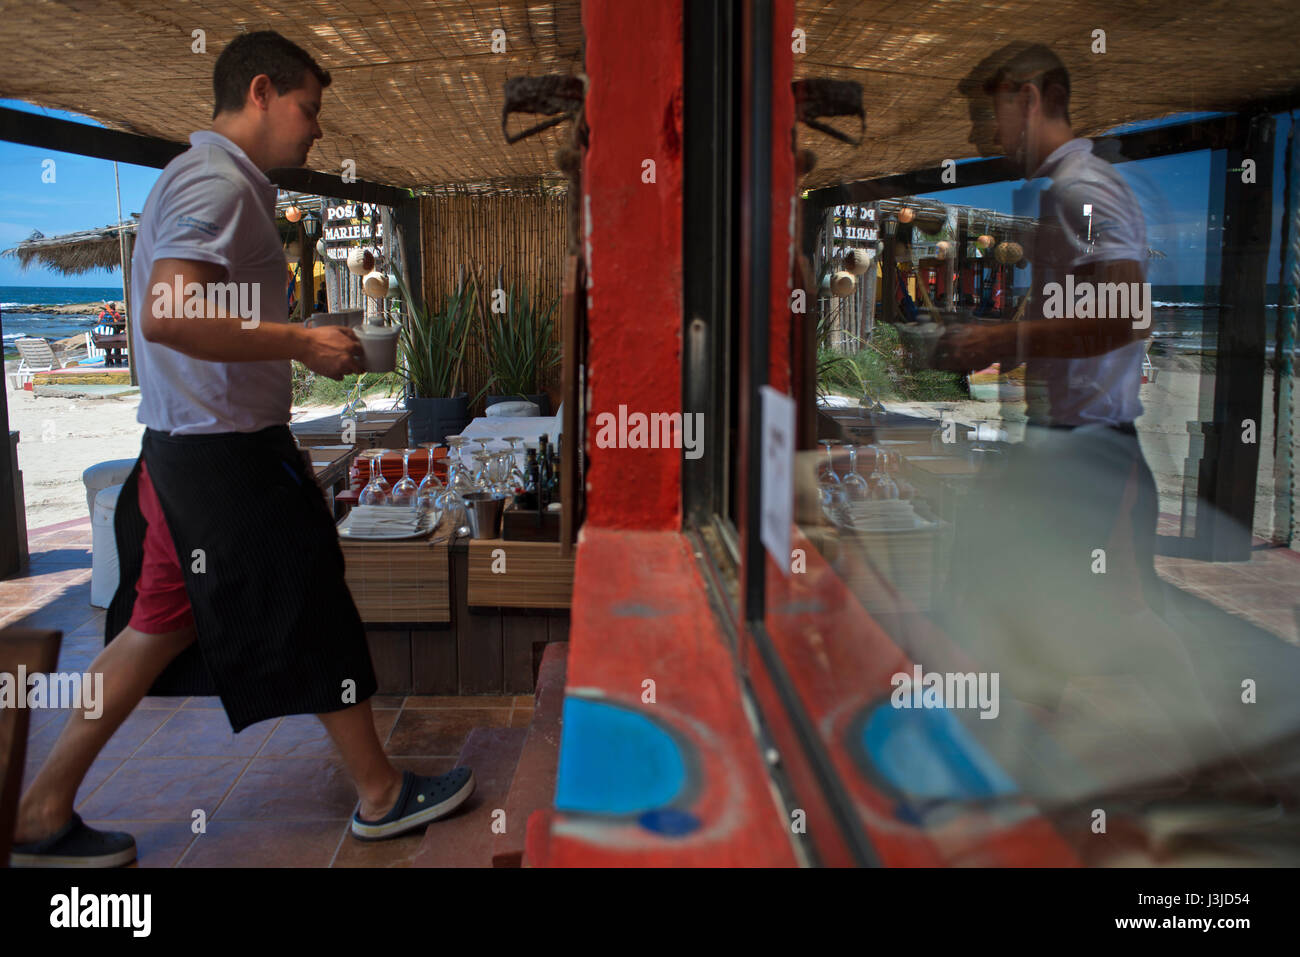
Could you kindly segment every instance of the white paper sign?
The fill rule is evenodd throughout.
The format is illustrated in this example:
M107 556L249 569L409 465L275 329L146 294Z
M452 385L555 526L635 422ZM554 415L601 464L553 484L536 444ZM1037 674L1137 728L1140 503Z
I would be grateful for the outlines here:
M761 448L762 490L761 540L785 576L791 575L790 544L793 509L793 477L795 430L795 403L791 398L768 385L761 388L762 406L762 444Z

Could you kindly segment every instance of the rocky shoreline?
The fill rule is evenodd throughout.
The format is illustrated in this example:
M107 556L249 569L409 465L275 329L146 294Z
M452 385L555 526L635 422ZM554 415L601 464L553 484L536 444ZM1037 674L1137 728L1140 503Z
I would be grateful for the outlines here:
M94 302L56 305L50 304L24 305L5 308L3 312L7 314L32 314L36 313L51 315L97 315L107 300Z

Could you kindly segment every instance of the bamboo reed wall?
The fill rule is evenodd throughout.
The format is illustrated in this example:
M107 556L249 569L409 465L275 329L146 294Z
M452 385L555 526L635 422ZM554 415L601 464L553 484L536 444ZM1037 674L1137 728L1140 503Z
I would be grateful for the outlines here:
M460 268L481 270L494 287L499 273L503 288L524 284L536 302L555 302L555 337L559 342L561 333L559 303L562 292L566 234L566 197L563 188L541 185L529 190L462 187L453 187L421 197L422 265L424 296L432 302L454 290ZM470 348L464 386L472 398L490 377L480 337L476 336ZM546 379L543 389L551 395L552 411L558 406L561 371L557 364ZM481 415L482 400L470 411Z

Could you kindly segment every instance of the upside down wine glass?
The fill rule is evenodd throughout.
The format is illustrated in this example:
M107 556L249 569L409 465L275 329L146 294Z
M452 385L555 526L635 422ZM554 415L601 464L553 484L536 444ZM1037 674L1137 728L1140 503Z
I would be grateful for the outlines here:
M853 445L845 445L850 461L849 472L842 481L846 496L849 501L863 501L869 499L871 491L870 486L866 479L857 472L857 448Z
M413 479L409 475L409 458L414 449L402 449L403 461L403 475L393 488L390 497L391 504L398 506L411 506L416 504L417 486Z
M389 500L388 490L382 478L379 461L383 454L382 450L371 449L358 453L361 457L369 460L370 474L370 479L359 495L358 502L361 506L383 505L388 504Z

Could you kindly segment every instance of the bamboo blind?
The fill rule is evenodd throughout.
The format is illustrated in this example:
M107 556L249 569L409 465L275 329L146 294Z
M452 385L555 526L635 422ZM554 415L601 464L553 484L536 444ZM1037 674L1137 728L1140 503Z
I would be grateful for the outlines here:
M445 539L427 538L405 541L363 541L341 538L340 543L345 561L345 579L363 621L369 623L400 622L447 622L451 620L448 547Z
M563 557L558 542L507 541L499 539L472 540L469 544L467 584L469 606L528 608L570 608L572 595L575 556ZM504 552L505 572L493 572L494 554L499 549Z
M564 189L539 183L531 189L448 188L421 197L422 265L424 296L432 303L454 290L460 270L480 269L493 289L499 278L504 289L525 284L534 302L555 303L555 339L559 343L561 334L559 304L562 292L566 234L566 198ZM464 387L472 398L490 378L480 335L476 328L467 358ZM557 365L545 379L542 391L551 393L554 409L562 368Z

